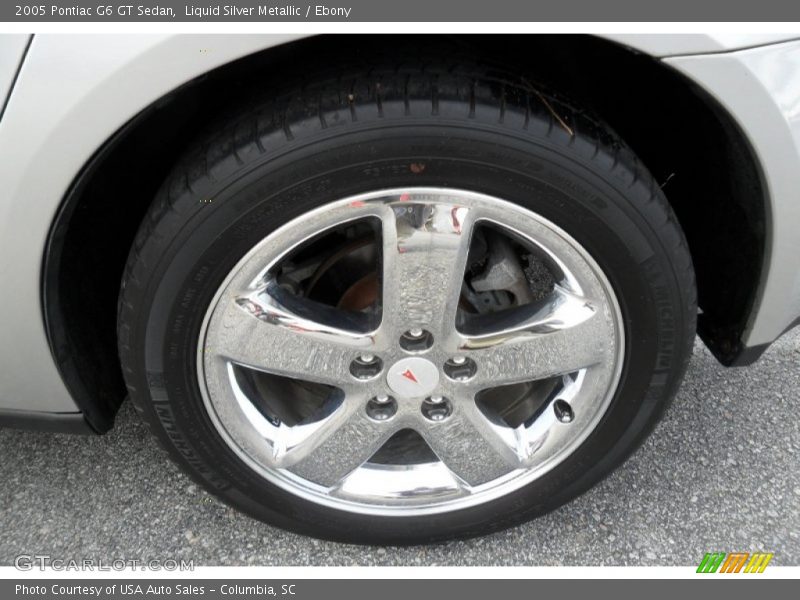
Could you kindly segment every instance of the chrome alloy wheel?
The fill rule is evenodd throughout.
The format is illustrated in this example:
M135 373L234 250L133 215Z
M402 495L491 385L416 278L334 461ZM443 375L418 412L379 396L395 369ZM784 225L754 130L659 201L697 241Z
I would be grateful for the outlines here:
M197 360L199 383L208 414L230 448L265 479L296 495L327 506L363 514L406 516L445 512L490 501L526 485L563 461L588 437L604 415L618 383L624 350L624 333L620 308L610 284L591 256L561 228L518 205L478 193L446 188L404 188L378 191L336 201L296 218L263 239L236 265L213 298L202 325ZM302 296L340 252L322 259L308 259L327 233L357 227L374 231L375 276L367 275L349 287L336 305ZM364 252L365 243L345 244L347 251ZM342 305L357 292L368 300ZM375 294L364 292L374 280Z

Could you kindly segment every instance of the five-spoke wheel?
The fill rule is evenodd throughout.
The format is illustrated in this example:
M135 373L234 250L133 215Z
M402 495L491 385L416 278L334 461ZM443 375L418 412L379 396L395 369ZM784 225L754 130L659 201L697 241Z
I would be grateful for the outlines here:
M234 451L271 481L298 495L357 512L432 513L487 500L526 484L553 467L591 432L609 403L619 375L625 340L619 307L609 283L590 256L570 236L545 219L502 200L473 192L436 188L404 188L350 196L295 219L254 247L232 272L209 309L201 335L199 381L216 426ZM309 261L333 270L340 245L323 242L335 232L359 241L350 246L373 258L374 269L347 288L344 297L363 280L375 281L371 302L359 310L315 300L308 289L313 278L301 279L297 256L307 257L309 243L320 249ZM282 417L280 405L301 401L310 386L318 386L318 402L294 419ZM274 399L266 382L280 378L293 395ZM396 454L394 436L407 438ZM525 276L535 268L540 280ZM409 454L412 441L422 448Z

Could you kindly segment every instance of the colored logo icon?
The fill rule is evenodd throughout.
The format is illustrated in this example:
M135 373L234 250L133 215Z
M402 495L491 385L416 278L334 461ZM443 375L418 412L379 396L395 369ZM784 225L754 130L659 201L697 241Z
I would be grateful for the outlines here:
M731 553L718 552L714 553L706 553L696 571L698 573L763 573L773 556L773 553L749 553L745 552Z

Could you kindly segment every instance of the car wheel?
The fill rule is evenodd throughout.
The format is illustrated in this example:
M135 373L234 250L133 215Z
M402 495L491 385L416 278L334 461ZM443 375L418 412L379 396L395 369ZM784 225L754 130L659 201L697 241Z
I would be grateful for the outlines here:
M689 358L695 329L696 297L691 259L682 233L660 188L627 147L596 119L522 80L473 66L459 71L371 69L367 74L327 77L243 104L204 136L172 171L143 223L128 262L121 291L118 329L121 359L130 395L142 416L181 466L196 480L234 507L277 526L318 537L357 543L418 543L483 534L542 515L586 490L624 460L650 431L678 386Z

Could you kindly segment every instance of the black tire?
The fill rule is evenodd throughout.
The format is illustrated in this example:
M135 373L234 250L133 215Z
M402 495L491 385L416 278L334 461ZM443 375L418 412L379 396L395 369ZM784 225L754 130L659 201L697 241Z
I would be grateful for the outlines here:
M347 542L408 544L479 535L524 522L551 510L584 492L620 464L646 437L677 390L690 356L696 322L696 294L692 264L684 236L660 188L632 153L608 128L562 101L512 77L498 76L478 67L459 71L373 69L368 73L324 78L263 101L254 101L217 126L185 156L162 187L137 235L125 272L119 307L119 351L130 395L143 419L189 475L223 500L261 520L299 533ZM332 509L298 498L271 484L247 467L226 445L207 416L196 381L196 346L202 319L217 288L239 259L264 236L289 220L321 204L365 191L410 185L451 187L473 190L518 203L542 215L571 234L599 263L618 295L626 330L626 353L619 387L601 423L581 446L554 470L504 498L455 512L417 518L366 517Z

